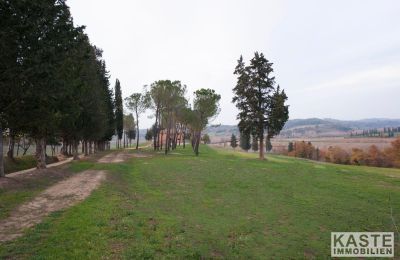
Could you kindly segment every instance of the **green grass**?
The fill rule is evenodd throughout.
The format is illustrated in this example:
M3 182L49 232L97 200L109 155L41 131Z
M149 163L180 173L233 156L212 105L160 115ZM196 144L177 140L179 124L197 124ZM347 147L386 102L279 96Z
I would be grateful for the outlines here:
M394 218L400 223L400 170L336 165L315 162L280 156L270 156L268 161L256 160L256 155L222 150L215 150L202 145L200 157L193 156L189 146L186 150L178 149L174 155L153 154L153 158L132 158L129 162L108 165L91 162L78 162L70 166L73 171L89 169L106 169L110 173L106 182L85 201L69 209L51 215L42 223L27 232L24 237L0 246L0 257L45 259L122 258L272 258L277 259L292 258L330 258L330 231L395 231L389 212L392 206ZM399 244L395 254L399 256Z
M31 155L25 155L27 156L15 157L13 160L8 158L9 157L4 157L4 170L6 174L7 174L28 169L37 167L36 166L36 160L35 156ZM46 158L47 165L48 164L53 163L58 161L57 157L52 157L50 156Z
M26 155L28 156L18 157L14 158L14 160L9 159L8 157L4 157L4 169L6 174L31 168L34 168L36 165L36 160L34 156L32 155Z

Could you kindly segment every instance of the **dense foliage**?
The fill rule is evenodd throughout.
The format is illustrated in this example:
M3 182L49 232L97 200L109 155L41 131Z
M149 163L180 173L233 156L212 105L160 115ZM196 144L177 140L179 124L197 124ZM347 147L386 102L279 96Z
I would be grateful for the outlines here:
M233 90L234 94L233 101L239 110L238 118L239 120L239 129L242 135L253 135L259 142L259 158L264 160L264 146L265 132L268 141L280 132L288 118L288 106L284 104L287 99L284 89L281 91L279 86L275 87L275 77L271 76L273 72L272 63L267 60L262 53L256 52L250 61L250 65L246 66L241 55L233 74L237 75L237 83Z
M140 111L144 111L149 108L154 111L155 122L152 128L153 132L153 144L154 150L164 150L165 154L174 149L181 144L185 147L186 139L190 138L193 150L197 156L199 153L199 146L201 138L201 132L219 112L219 100L222 98L211 89L201 89L194 92L194 99L191 107L186 97L186 86L179 81L164 80L160 80L151 84L149 91L144 90L144 93L135 93L126 99L127 106L134 111L138 111L137 115L140 115Z
M1 132L6 129L12 139L25 134L36 141L37 168L46 168L45 152L46 142L51 139L56 139L63 142L63 153L73 154L77 157L78 143L83 140L84 151L90 152L94 149L104 149L114 133L114 109L113 94L109 87L109 78L105 63L102 59L102 51L91 44L82 27L75 27L67 5L64 0L50 0L28 1L22 0L12 1L0 0L0 68L1 72L0 85L0 124Z

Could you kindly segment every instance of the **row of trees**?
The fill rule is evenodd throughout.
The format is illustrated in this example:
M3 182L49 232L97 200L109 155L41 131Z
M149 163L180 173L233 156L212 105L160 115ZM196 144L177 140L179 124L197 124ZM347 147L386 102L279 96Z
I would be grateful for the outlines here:
M238 146L243 150L247 152L251 149L255 152L260 150L259 149L259 142L255 135L253 136L251 140L250 135L246 135L246 133L242 133L240 136L239 141L239 145L236 135L234 134L231 135L230 144L233 149L234 149ZM272 149L272 145L269 139L265 139L265 151L269 153Z
M386 127L382 129L376 129L362 130L362 132L351 132L350 135L352 137L395 137L399 135L400 135L400 127Z
M47 143L51 140L61 140L63 144L62 152L68 154L70 150L76 159L78 155L78 145L81 140L85 154L106 148L114 133L115 127L113 92L109 87L109 75L107 71L105 62L102 58L102 50L91 44L88 37L84 32L84 27L75 27L68 7L64 0L56 0L44 1L1 1L0 10L0 72L0 175L4 175L3 167L2 140L4 128L8 130L11 140L25 136L35 140L36 146L37 168L46 168L45 152Z
M370 146L367 150L356 148L354 148L349 152L338 146L331 146L325 151L314 147L310 142L299 141L292 143L291 141L288 146L288 155L301 158L311 159L313 160L330 162L338 164L343 164L362 165L380 167L400 167L400 137L391 142L391 146L385 149L381 150L375 145Z
M237 83L233 90L234 94L233 101L239 110L238 118L240 123L238 125L241 136L246 143L252 135L253 140L257 140L259 144L259 158L264 160L264 139L266 139L266 144L270 144L271 138L279 133L288 119L289 118L288 105L285 105L287 98L285 91L280 89L279 85L276 87L275 79L272 75L273 72L272 63L267 60L262 53L256 52L251 60L249 65L246 66L241 55L233 74L237 75Z
M201 132L207 125L219 112L219 102L221 97L211 89L201 89L194 92L193 104L191 106L186 98L186 86L179 81L164 80L160 80L151 84L149 91L146 86L142 93L134 93L125 99L126 106L135 113L136 117L137 140L136 149L138 149L139 139L139 118L146 110L151 109L154 113L155 122L151 130L151 135L147 129L146 139L153 138L153 146L154 150L164 150L165 154L174 149L182 142L183 147L185 147L185 140L190 138L193 150L197 156L199 153L199 146L201 138Z

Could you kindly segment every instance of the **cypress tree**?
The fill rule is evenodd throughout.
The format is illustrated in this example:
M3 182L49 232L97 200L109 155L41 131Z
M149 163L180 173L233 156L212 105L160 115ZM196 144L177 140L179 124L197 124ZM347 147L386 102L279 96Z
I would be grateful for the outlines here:
M248 151L251 147L250 138L250 134L243 132L241 133L240 134L240 146L243 150Z
M115 87L115 121L116 125L117 141L117 148L119 148L120 140L122 139L123 131L123 107L122 94L121 89L120 82L117 78L116 80Z
M237 139L235 135L233 133L231 136L230 144L231 142L231 146L234 150L237 146Z
M255 136L253 136L252 141L252 149L253 151L257 151L259 150L257 137Z
M267 129L267 140L271 139L274 135L278 134L284 125L288 118L288 108L285 104L287 97L283 90L281 92L279 87L275 90L275 77L271 76L273 72L272 63L267 60L262 53L256 52L251 60L249 65L246 66L241 55L233 74L237 75L237 83L233 90L234 94L233 101L239 110L238 118L239 120L239 128L240 132L249 132L256 137L260 144L259 158L264 160L264 144L265 132Z

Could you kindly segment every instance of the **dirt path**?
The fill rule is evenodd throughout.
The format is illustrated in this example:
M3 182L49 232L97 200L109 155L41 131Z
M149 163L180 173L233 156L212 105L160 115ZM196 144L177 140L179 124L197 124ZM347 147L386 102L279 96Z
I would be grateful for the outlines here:
M119 152L115 152L107 155L103 157L98 160L99 163L118 163L126 161L126 160L134 157L141 158L151 157L151 155L144 153L139 152L135 153L129 153L126 151L123 151Z
M89 170L77 174L72 177L62 181L48 188L31 201L23 204L16 209L7 219L0 221L0 241L7 241L15 239L23 234L24 229L31 227L41 222L43 218L52 212L64 209L73 205L83 200L90 195L93 190L98 187L101 182L106 178L106 171L99 171Z
M98 160L99 163L117 163L122 162L132 157L132 155L126 152L116 152L107 155L103 157Z

